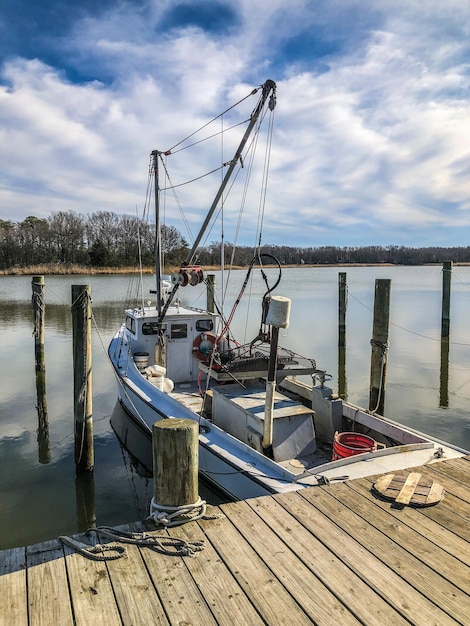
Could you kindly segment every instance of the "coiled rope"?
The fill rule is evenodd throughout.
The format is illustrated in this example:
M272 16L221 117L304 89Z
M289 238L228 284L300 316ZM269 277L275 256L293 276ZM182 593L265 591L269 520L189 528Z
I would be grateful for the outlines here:
M126 548L120 543L135 545L139 547L146 547L163 554L172 556L186 556L193 557L206 546L204 541L190 541L165 535L156 535L145 532L129 532L106 526L86 530L86 536L93 532L108 537L115 541L105 544L98 543L92 546L66 536L59 536L60 541L88 559L96 561L109 561L121 558L126 555Z
M106 544L98 543L92 546L66 536L59 536L61 542L86 558L97 561L110 561L123 557L126 553L126 548L121 543L136 545L140 547L147 547L162 554L178 556L194 556L206 546L204 541L190 541L165 535L155 535L148 532L131 532L120 530L107 526L102 526L88 529L85 534L98 533L115 541ZM150 508L150 515L146 518L157 524L167 527L175 526L200 519L210 520L225 517L222 513L206 515L206 502L199 497L197 503L175 507L165 506L156 503L152 497Z

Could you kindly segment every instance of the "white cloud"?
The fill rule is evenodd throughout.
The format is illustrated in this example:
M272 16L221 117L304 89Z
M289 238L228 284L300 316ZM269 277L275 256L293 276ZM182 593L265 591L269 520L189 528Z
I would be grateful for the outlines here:
M461 229L470 226L469 179L470 151L466 138L470 129L468 46L464 28L470 16L466 3L455 1L450 4L408 2L371 6L348 4L346 16L358 16L347 24L342 2L320 3L323 14L308 0L286 4L279 0L263 7L246 1L228 4L239 13L232 28L219 33L192 26L163 33L157 31L164 13L173 3L158 3L131 13L124 4L105 15L77 23L69 40L61 42L68 60L72 56L84 74L101 77L93 82L72 83L64 72L37 60L18 59L5 62L0 97L0 143L7 148L0 153L0 218L20 220L30 214L47 215L54 210L133 212L144 199L149 151L167 148L235 101L246 95L254 82L270 77L278 81L278 101L264 240L284 244L287 231L292 245L342 245L350 238L358 244L397 243L414 237L423 246L423 233L440 241L453 245L454 225ZM323 27L329 42L336 31L338 42L320 68L312 55L283 56L284 45L312 27L316 38ZM210 202L211 185L204 184L198 198L190 200L188 209L193 212ZM201 170L207 162L200 156Z

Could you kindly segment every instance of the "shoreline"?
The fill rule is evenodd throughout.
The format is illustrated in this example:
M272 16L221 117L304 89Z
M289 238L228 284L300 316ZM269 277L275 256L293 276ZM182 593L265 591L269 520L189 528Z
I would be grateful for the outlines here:
M137 267L115 267L91 268L82 266L40 265L39 266L17 267L0 270L0 276L25 276L48 275L116 275L120 274L125 275L142 273L146 275L155 273L155 269L151 267L142 268L142 271ZM389 263L354 263L308 264L285 264L280 266L283 268L315 268L338 267L342 268L353 267L407 267L408 265ZM164 274L177 274L180 268L175 266L164 267ZM202 269L206 271L217 271L222 268L219 266L206 266ZM442 266L441 262L420 264L418 266ZM466 262L454 262L453 266L468 266L470 263ZM231 269L246 269L247 266L236 266ZM409 265L409 267L417 267L418 265Z

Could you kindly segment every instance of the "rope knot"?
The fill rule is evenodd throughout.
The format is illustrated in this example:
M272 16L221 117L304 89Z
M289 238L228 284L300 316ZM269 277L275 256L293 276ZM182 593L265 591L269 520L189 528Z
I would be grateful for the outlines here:
M156 523L169 527L180 525L189 521L194 521L204 517L206 510L206 502L199 497L195 503L181 506L169 506L158 503L152 498L150 506L150 513L147 519L150 519Z

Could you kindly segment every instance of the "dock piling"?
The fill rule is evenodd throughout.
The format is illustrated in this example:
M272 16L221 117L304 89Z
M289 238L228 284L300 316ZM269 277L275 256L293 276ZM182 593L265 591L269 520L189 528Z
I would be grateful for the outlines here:
M152 429L154 488L154 502L167 507L178 507L195 504L198 500L198 423L192 420L177 418L170 418L160 420L154 423Z
M449 338L450 330L450 311L451 289L452 265L452 261L444 261L443 266L442 304L441 333L441 339Z
M214 313L215 311L215 299L216 279L214 274L208 274L207 277L207 311Z
M347 301L347 289L346 272L340 272L338 276L338 394L342 399L346 399L347 395L346 370L346 323Z
M449 407L448 387L449 369L450 310L451 290L452 266L452 261L444 261L443 265L442 292L441 336L441 349L440 372L440 399L439 406L444 407Z
M91 306L90 287L86 285L72 285L72 307L73 341L74 397L75 447L75 463L77 472L89 472L94 470L94 464L92 405L92 362L91 339Z
M51 457L47 409L46 390L45 347L45 301L44 297L45 283L44 276L34 276L32 279L32 299L34 326L33 332L35 345L35 364L37 408L38 418L38 428L37 432L38 452L39 462L42 464L49 464Z
M371 340L371 362L370 383L369 410L377 413L383 416L385 399L385 389L389 326L391 281L390 279L376 279L375 286L374 308L373 331L373 336Z
M35 339L35 350L36 372L45 368L44 361L44 326L45 310L44 293L45 283L44 276L33 276L32 281L32 300L34 324L33 334Z

